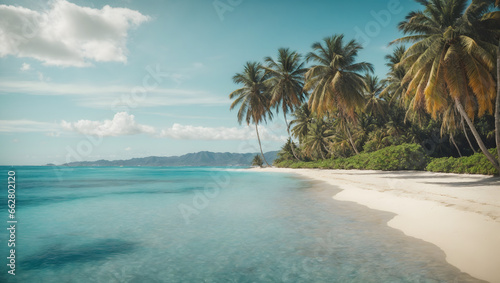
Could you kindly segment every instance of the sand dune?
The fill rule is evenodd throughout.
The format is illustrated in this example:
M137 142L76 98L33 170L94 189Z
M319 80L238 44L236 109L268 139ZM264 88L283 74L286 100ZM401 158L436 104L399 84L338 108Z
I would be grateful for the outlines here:
M334 199L359 203L373 209L393 212L397 214L387 225L401 230L407 235L433 243L444 251L448 262L474 277L492 282L500 282L500 178L477 175L465 175L407 171L388 172L364 170L334 170L266 168L268 169L251 169L259 171L293 173L309 178L322 181L342 189L340 193L333 195Z

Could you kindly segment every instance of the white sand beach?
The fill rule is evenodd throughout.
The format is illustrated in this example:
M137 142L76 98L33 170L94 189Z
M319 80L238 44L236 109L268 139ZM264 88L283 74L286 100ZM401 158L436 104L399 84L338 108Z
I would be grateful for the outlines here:
M268 168L264 169L251 169L258 171L292 173L315 180L323 181L343 190L332 196L335 200L352 201L373 209L387 211L398 214L387 223L391 227L402 230L405 234L434 244L443 250L449 263L474 277L491 282L500 282L500 178L477 175L464 175L409 171L391 171L387 172L366 170L332 170Z

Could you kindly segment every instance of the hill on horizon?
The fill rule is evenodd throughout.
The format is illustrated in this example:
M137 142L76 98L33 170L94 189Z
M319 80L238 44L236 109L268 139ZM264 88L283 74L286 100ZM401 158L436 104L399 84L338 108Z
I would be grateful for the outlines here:
M134 158L126 160L115 160L111 161L107 160L87 161L79 161L62 164L61 166L250 166L253 158L258 153L231 153L227 152L223 153L217 152L202 151L195 153L191 153L179 156L170 156L168 157L154 156L139 158ZM272 151L264 153L267 160L270 164L276 159L278 151ZM47 166L51 166L54 164L47 164Z

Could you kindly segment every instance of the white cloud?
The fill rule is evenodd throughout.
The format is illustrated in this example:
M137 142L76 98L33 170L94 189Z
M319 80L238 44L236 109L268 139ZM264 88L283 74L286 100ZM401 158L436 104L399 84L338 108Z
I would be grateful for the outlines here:
M250 126L229 128L227 127L209 127L175 124L170 128L164 129L158 133L154 127L137 123L134 116L124 112L115 113L113 120L96 121L86 120L81 120L72 123L65 121L60 122L63 130L72 131L87 135L102 136L117 136L141 134L147 134L158 137L182 140L252 140L256 138L255 128ZM281 141L286 140L286 136L280 135L263 126L259 126L259 132L262 140L275 141ZM128 147L124 149L128 151L132 148Z
M126 40L130 29L138 26L151 18L136 11L125 8L113 8L107 5L100 9L82 7L64 0L54 0L49 10L40 12L17 6L5 5L0 5L0 57L11 55L38 59L48 65L67 66L75 66L79 67L90 66L92 61L101 62L127 62L127 56Z
M150 126L138 124L135 120L135 117L125 112L120 112L115 114L112 120L97 121L85 120L80 120L73 123L67 122L63 120L61 123L62 129L70 131L74 131L82 134L96 136L113 136L132 135L144 133L151 134L155 134L155 129Z
M31 68L30 64L24 63L23 63L20 69L22 71L27 71L31 69Z
M60 126L55 123L42 122L29 120L26 120L0 120L0 132L56 132L60 130Z
M131 147L127 147L126 146L125 151L129 151L133 149Z
M152 126L136 123L135 116L124 112L120 112L115 114L112 120L97 121L87 120L79 120L76 122L68 122L63 120L60 124L27 120L0 120L0 132L10 133L21 132L45 132L45 136L55 137L59 137L62 131L67 131L94 136L119 136L145 134L155 137L183 140L256 140L255 126L233 127L208 127L188 125L183 125L176 123L171 127L158 131ZM262 141L282 142L288 138L283 134L283 129L263 126L259 126L259 133ZM125 147L126 152L133 149L130 147Z
M0 94L5 93L14 93L34 95L64 95L75 96L81 106L96 108L104 108L109 109L122 105L129 108L142 107L170 106L177 105L214 105L228 104L229 100L227 96L219 97L213 95L205 91L177 88L159 88L147 89L144 96L134 98L132 92L135 87L120 86L116 85L105 86L101 86L77 84L62 84L46 82L51 78L45 78L45 81L0 81Z
M187 125L176 124L175 124L170 128L162 130L160 134L160 137L183 140L251 140L256 138L255 128L247 126L238 128L234 127L230 128L224 127L207 127ZM286 137L275 134L265 127L261 126L258 130L262 140L282 141L287 139Z
M51 78L50 77L46 77L42 72L38 71L37 73L39 81L42 82L47 82L51 81Z
M50 132L46 133L46 136L53 137L59 137L61 134L61 132L56 131L58 132Z

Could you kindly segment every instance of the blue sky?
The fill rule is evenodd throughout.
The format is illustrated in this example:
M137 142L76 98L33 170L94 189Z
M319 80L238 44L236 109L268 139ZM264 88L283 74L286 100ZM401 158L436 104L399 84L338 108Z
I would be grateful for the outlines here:
M229 93L239 87L232 82L232 76L241 70L246 61L261 60L266 56L275 56L279 47L288 47L305 55L313 43L338 33L344 33L347 39L356 38L365 46L358 59L374 64L376 74L382 78L386 72L384 56L393 50L386 44L401 35L396 27L408 12L420 8L415 2L406 0L360 1L280 1L240 0L88 1L3 1L0 9L0 165L36 165L80 160L125 159L136 157L177 155L205 150L220 152L258 152L254 128L238 125L235 112L229 111ZM287 134L280 114L273 122L261 127L264 151L278 150Z

